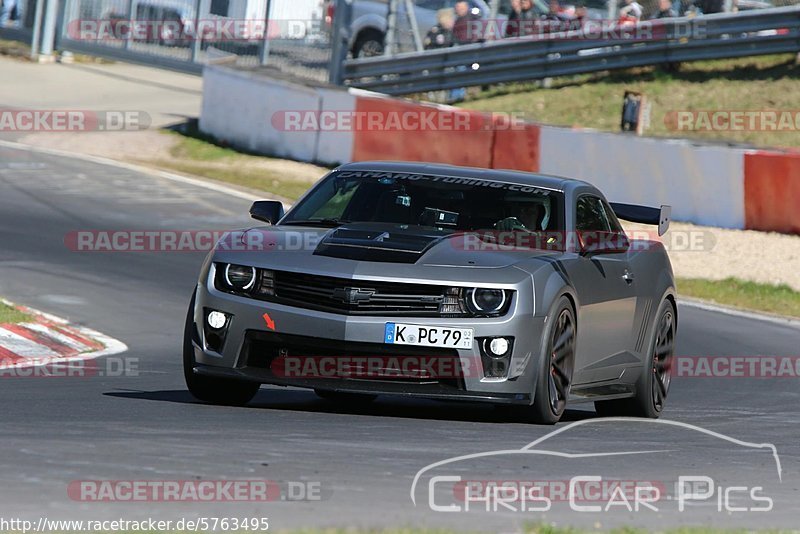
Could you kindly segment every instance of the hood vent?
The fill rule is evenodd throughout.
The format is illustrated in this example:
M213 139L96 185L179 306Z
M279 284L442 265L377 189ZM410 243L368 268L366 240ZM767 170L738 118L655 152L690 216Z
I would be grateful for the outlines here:
M314 252L315 255L362 261L414 264L434 245L449 235L454 231L414 226L379 223L351 223L337 228L324 237Z

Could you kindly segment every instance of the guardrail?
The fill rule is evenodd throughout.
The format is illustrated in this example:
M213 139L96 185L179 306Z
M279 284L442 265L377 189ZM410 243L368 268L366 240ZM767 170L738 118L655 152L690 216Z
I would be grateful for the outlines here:
M540 36L509 39L422 52L349 60L344 63L344 80L347 85L393 95L398 95L479 85L536 80L550 77L679 62L752 56L800 51L800 7L793 6L734 14L719 14L693 18L664 19L640 23L626 28L626 37L604 38L590 37L582 30L563 32L544 39Z

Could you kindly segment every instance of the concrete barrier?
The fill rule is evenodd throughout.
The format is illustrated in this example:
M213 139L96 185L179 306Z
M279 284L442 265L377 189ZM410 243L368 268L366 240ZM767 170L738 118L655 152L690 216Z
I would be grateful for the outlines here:
M398 128L389 127L381 131L363 130L356 132L353 149L353 161L379 160L391 160L439 163L487 168L491 166L491 148L493 144L493 134L490 115L447 106L428 105L377 95L362 95L356 98L356 112L366 116L382 119L382 123L390 127L393 122L402 126Z
M743 162L744 150L693 144L683 140L668 140L563 128L541 127L541 173L585 180L599 187L611 201L651 205L669 204L673 206L673 217L678 220L728 228L744 228L744 175Z
M540 141L541 127L536 124L526 124L521 127L506 128L502 126L495 130L492 149L492 163L491 168L498 169L507 169L531 172L540 172L541 145Z
M287 132L273 124L279 114L288 110L316 110L321 108L321 97L317 89L264 77L252 72L238 70L221 66L209 66L204 69L203 82L203 102L199 124L200 130L219 140L248 151L302 161L317 161L318 131Z
M746 199L745 220L748 229L800 234L800 154L759 151L746 154L744 161L744 186Z

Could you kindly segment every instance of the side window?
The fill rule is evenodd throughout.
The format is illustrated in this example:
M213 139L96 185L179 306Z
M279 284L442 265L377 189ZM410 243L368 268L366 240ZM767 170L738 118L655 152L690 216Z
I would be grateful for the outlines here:
M601 199L595 196L585 195L579 198L577 202L576 217L576 230L589 232L596 231L611 232L611 226L603 206Z
M611 230L613 232L620 233L624 233L624 230L616 215L613 210L607 202L603 201L603 207L609 221Z

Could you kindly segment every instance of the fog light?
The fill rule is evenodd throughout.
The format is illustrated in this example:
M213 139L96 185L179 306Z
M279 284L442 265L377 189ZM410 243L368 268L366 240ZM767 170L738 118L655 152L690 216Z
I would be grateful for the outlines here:
M217 311L211 311L207 317L207 322L209 327L216 330L220 329L224 327L227 321L227 317L224 313Z
M506 338L495 338L490 341L489 347L489 352L494 356L500 357L504 356L508 352L509 344Z

